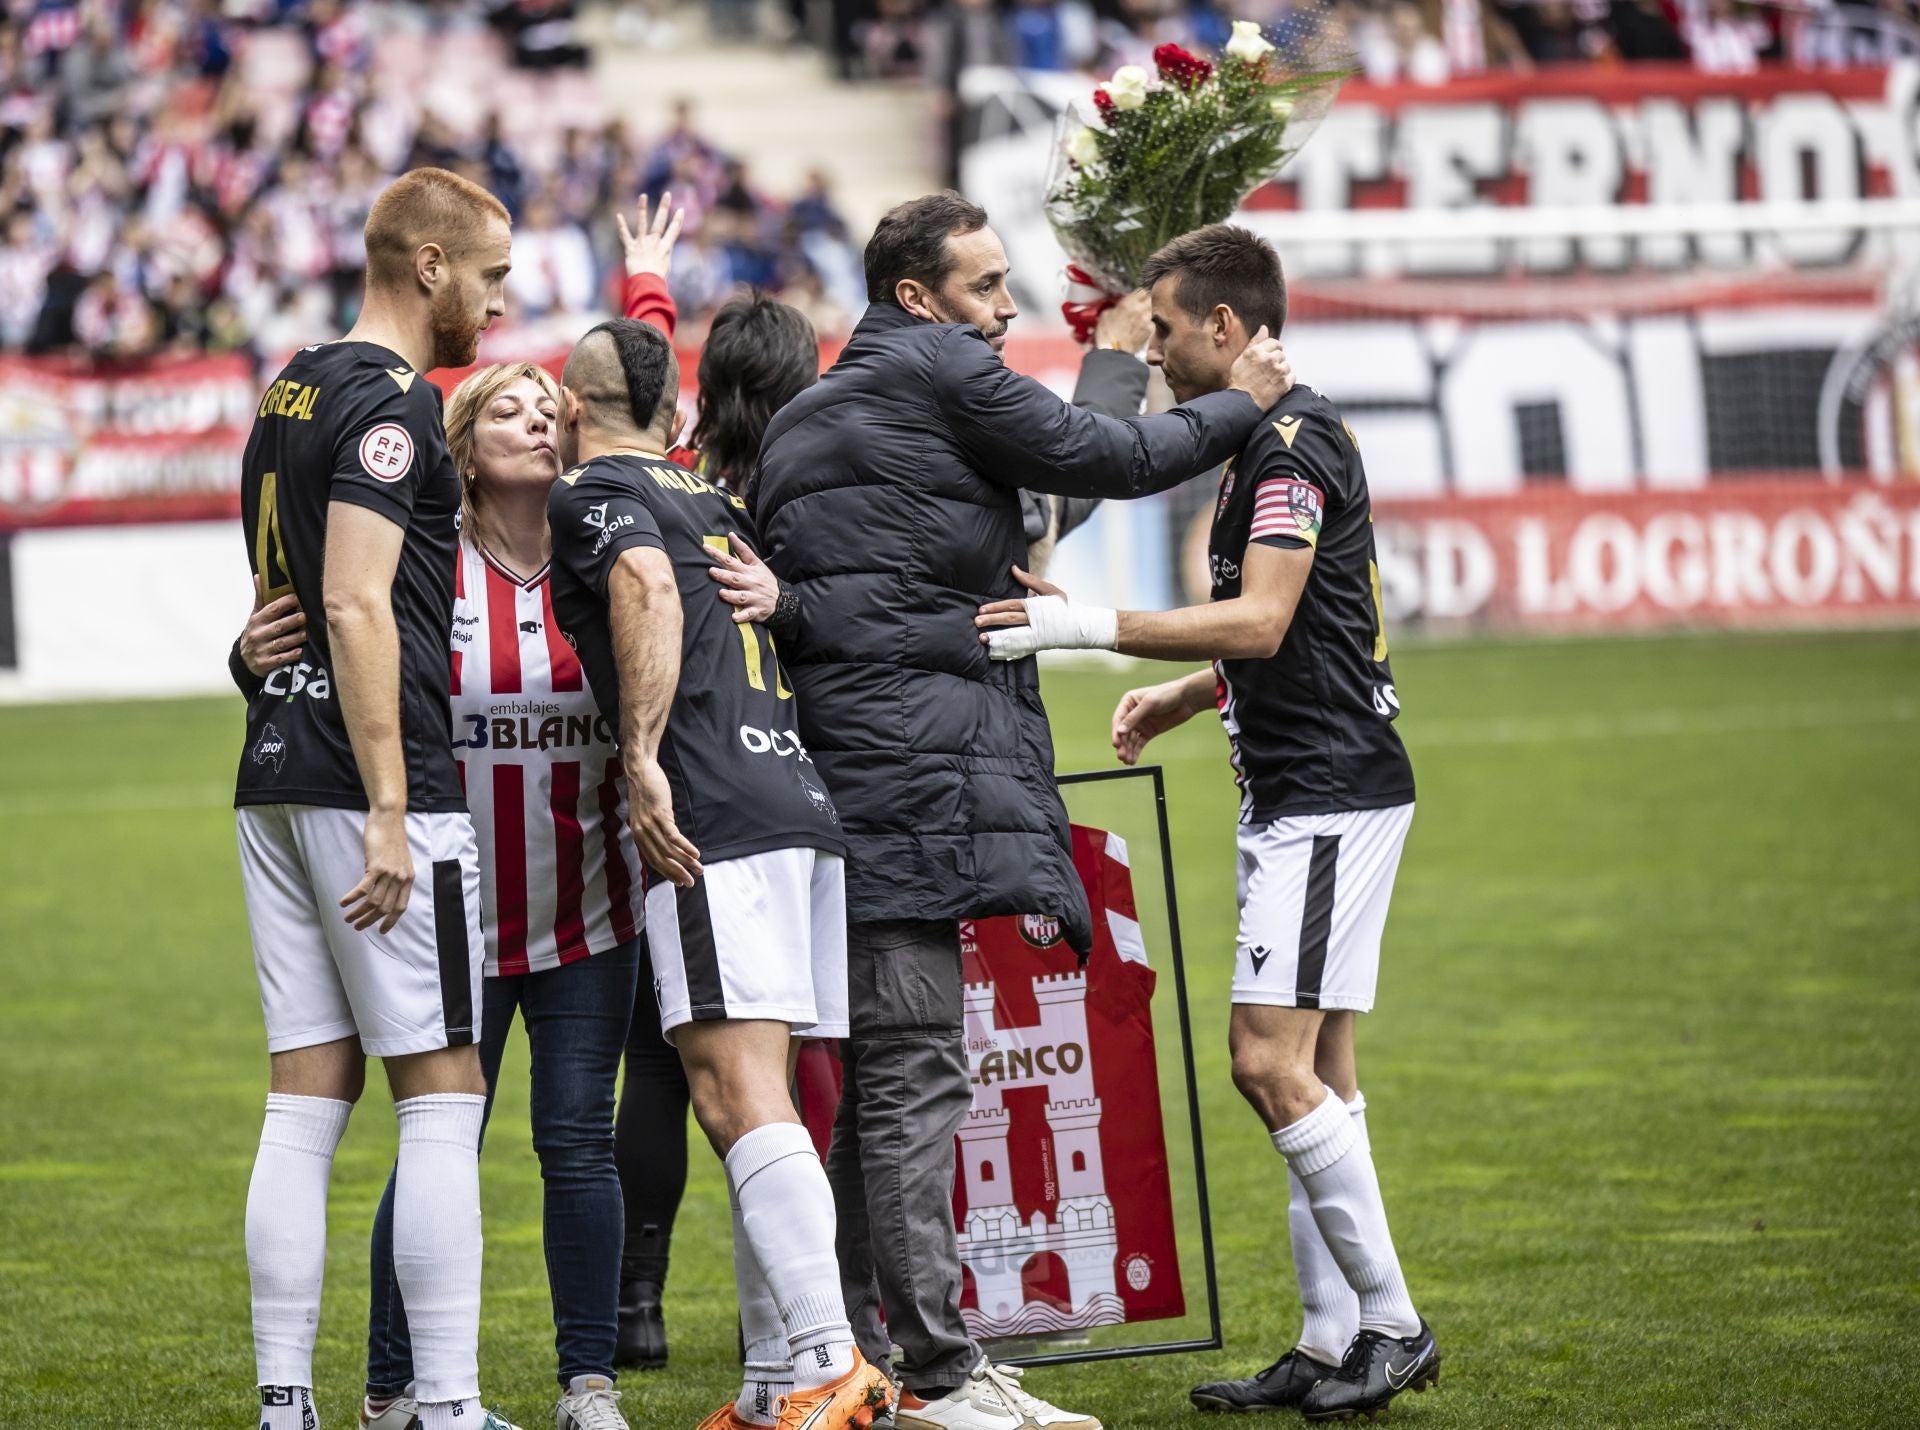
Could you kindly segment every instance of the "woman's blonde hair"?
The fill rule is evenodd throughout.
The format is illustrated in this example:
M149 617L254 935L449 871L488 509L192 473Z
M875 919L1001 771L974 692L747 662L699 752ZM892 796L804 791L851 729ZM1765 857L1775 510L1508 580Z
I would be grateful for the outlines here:
M477 370L460 382L446 401L444 416L447 444L461 482L462 530L474 535L476 475L472 465L475 426L482 411L507 387L523 378L532 380L558 405L560 401L560 388L550 373L536 364L521 362L498 363Z

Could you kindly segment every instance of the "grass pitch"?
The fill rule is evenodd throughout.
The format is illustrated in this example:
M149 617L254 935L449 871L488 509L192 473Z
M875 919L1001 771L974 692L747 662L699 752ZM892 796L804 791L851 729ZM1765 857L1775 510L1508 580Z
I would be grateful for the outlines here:
M1380 1011L1361 1025L1361 1064L1372 1138L1408 1280L1446 1355L1440 1392L1397 1402L1391 1417L1409 1427L1920 1425L1920 1369L1908 1340L1920 1295L1920 634L1877 634L1411 648L1394 656L1421 799L1388 930ZM241 1216L266 1076L227 802L241 730L236 702L0 709L0 948L0 1425L247 1426L251 1370ZM1218 726L1200 719L1154 750L1167 766L1221 1266L1226 1352L1033 1372L1035 1389L1117 1427L1208 1425L1185 1407L1188 1384L1264 1365L1297 1330L1279 1162L1226 1081L1224 993L1234 928L1232 798ZM552 1350L521 1050L510 1053L484 1165L487 1259L482 1366L487 1395L529 1430L551 1424ZM634 1425L691 1426L736 1384L725 1196L713 1159L697 1154L668 1296L673 1368L628 1382ZM365 1231L393 1152L393 1123L373 1082L336 1163L317 1393L327 1430L351 1426L364 1348ZM1106 718L1127 676L1058 671L1045 679L1064 770L1104 766Z

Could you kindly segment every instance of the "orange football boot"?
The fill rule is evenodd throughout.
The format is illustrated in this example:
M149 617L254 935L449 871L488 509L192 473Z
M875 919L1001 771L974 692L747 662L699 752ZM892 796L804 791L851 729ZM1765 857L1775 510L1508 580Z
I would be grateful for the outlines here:
M895 1393L891 1380L854 1349L852 1369L832 1383L807 1391L797 1391L780 1399L776 1417L777 1430L868 1430L876 1414L893 1409Z

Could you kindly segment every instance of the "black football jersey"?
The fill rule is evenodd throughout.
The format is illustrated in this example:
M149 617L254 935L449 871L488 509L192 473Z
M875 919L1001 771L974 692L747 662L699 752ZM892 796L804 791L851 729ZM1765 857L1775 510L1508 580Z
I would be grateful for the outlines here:
M323 611L322 582L329 503L346 501L380 513L406 531L390 598L400 646L399 713L411 812L461 812L467 808L449 743L449 651L460 487L445 440L440 393L389 348L359 341L310 346L298 351L262 396L243 460L242 517L251 566L270 600L293 591L307 616L307 644L298 663L272 672L249 702L247 736L237 778L236 805L286 803L366 809L366 797L341 710Z
M1285 816L1380 808L1406 803L1415 797L1411 765L1393 723L1401 705L1389 665L1368 489L1357 441L1333 405L1313 389L1296 385L1267 415L1238 455L1224 467L1209 545L1212 601L1238 597L1247 549L1251 543L1315 550L1311 571L1280 649L1270 658L1215 661L1217 700L1242 794L1241 822L1261 823Z
M837 813L800 739L792 694L783 680L771 633L756 623L736 623L709 574L713 549L726 547L729 532L757 541L743 501L666 459L609 454L562 474L549 497L555 614L566 637L574 644L597 702L617 733L620 728L620 691L607 602L608 581L621 552L640 545L661 549L671 561L683 607L680 673L658 757L672 790L675 821L707 863L780 848L811 847L843 854L844 841Z

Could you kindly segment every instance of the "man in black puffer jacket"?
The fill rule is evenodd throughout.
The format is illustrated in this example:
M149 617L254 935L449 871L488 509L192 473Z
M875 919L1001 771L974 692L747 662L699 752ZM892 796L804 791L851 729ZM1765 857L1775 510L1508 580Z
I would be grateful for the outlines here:
M865 252L870 306L832 371L774 417L762 446L753 502L768 564L800 597L799 633L779 650L808 748L846 829L851 1037L843 1043L844 1090L831 1155L847 1306L864 1354L884 1365L889 1336L903 1348L901 1429L979 1430L1023 1422L1057 1430L1098 1425L1040 1403L984 1358L960 1318L961 1271L951 1214L954 1134L970 1103L957 919L996 914L1056 915L1075 949L1091 947L1090 909L1071 862L1067 815L1053 782L1053 753L1035 662L990 663L973 622L981 603L1024 594L1012 571L1026 556L1020 489L1077 497L1134 497L1168 488L1231 457L1292 382L1280 346L1262 333L1233 370L1233 386L1154 417L1120 420L1073 407L1000 362L1007 326L1017 312L1006 287L1007 259L982 210L949 192L905 203L883 218Z

